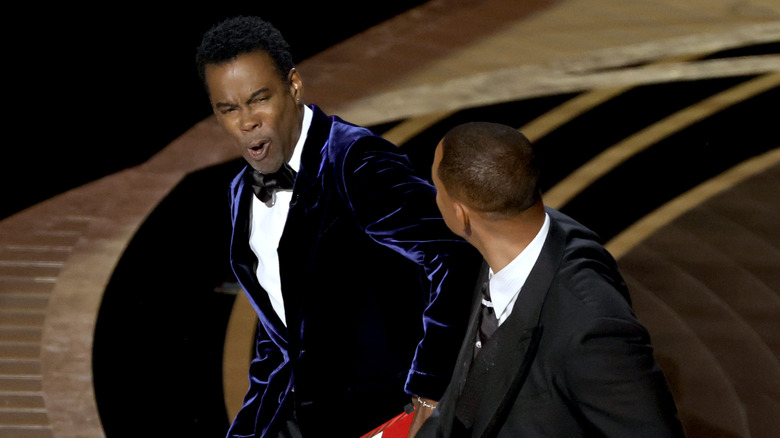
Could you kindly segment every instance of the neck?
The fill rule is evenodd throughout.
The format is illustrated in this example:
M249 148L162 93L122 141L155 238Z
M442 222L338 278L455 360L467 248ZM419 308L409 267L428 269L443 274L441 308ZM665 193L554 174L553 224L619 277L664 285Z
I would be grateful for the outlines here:
M292 147L289 152L285 158L285 163L289 163L302 136L305 134L304 129L305 109L305 105L301 102L297 103L298 110L297 117L297 136L295 136L295 141L291 143Z
M505 267L513 260L528 246L538 233L544 223L545 217L544 204L541 201L518 215L504 218L487 218L480 215L477 220L472 219L472 234L469 240L473 240L472 244L478 249L494 272L498 272Z

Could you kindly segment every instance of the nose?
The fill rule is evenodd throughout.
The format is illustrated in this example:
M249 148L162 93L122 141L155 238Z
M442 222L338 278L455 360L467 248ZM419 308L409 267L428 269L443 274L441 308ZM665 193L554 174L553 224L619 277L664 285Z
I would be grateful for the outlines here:
M241 130L245 132L250 132L263 124L259 116L255 114L250 110L246 109L242 109L239 124Z

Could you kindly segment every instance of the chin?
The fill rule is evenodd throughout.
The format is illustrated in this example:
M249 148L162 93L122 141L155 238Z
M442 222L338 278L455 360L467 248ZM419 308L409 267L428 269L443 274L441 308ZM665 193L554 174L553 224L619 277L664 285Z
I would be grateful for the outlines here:
M269 174L274 173L280 169L281 165L280 163L272 164L266 161L261 162L249 161L250 166L259 172L263 174Z

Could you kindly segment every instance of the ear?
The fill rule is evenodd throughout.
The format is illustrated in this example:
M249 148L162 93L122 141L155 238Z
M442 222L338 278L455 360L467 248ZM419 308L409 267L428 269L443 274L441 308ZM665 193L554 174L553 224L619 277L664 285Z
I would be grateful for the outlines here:
M464 204L456 200L452 203L455 211L455 217L460 228L459 233L462 237L466 238L470 237L472 232L471 227L471 212L469 208Z
M292 68L288 74L288 83L290 88L290 92L295 101L299 103L302 102L303 96L303 85L301 77L296 68Z

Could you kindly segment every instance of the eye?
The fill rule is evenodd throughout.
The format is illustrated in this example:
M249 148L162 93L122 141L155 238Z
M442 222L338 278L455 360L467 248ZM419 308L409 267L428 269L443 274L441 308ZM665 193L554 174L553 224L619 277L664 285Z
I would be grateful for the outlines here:
M268 96L257 96L250 101L251 104L261 103L266 101L270 99L269 98Z
M219 103L215 105L215 111L223 115L230 114L228 113L234 112L237 110L237 106L235 105L224 103Z

